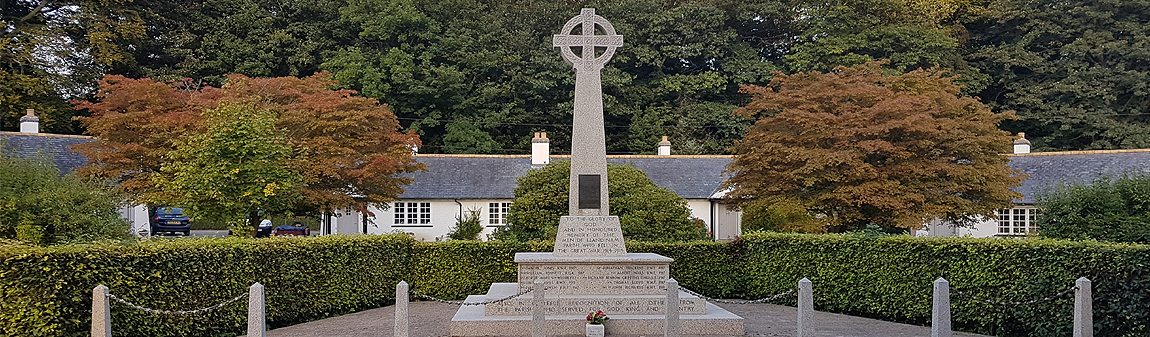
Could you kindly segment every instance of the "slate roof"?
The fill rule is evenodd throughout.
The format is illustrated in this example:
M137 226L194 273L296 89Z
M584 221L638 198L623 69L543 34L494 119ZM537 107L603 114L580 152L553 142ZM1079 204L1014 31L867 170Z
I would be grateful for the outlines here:
M404 199L511 199L518 179L532 169L529 156L498 155L416 155L416 161L426 164L428 171L407 175L415 179L414 183L404 186L405 192L399 196ZM608 156L608 163L630 165L644 170L656 185L667 188L688 199L706 199L714 193L723 180L722 173L726 164L731 161L731 156ZM569 160L564 156L553 156L551 160Z
M1101 176L1109 174L1120 174L1125 172L1138 171L1146 172L1150 171L1150 149L1138 150L1082 151L1058 152L1048 152L1014 155L1010 155L1011 160L1008 166L1029 175L1016 190L1024 195L1023 200L1016 200L1016 203L1029 204L1035 203L1036 194L1063 183L1089 183Z
M427 165L429 171L409 174L416 182L404 187L405 191L400 197L406 199L511 199L518 179L532 169L529 155L417 155L416 160ZM1150 172L1150 149L1122 150L1047 152L1008 155L1011 160L1008 166L1030 176L1016 190L1025 196L1015 203L1033 204L1037 193L1063 183L1088 183L1105 174L1119 174L1132 171ZM608 156L608 163L631 165L641 169L660 187L665 187L688 199L706 199L715 193L724 178L723 171L731 156L636 156ZM5 151L12 151L21 156L27 157L41 150L51 153L54 161L64 175L87 163L86 157L67 148L72 145L96 141L93 137L39 133L0 132L0 143ZM568 156L552 156L552 160L568 160Z
M39 150L51 155L61 175L71 172L87 163L87 157L68 148L69 146L91 142L96 140L95 138L84 136L39 133L35 134L14 132L0 132L0 143L7 154L13 151L18 155L25 158L36 155Z

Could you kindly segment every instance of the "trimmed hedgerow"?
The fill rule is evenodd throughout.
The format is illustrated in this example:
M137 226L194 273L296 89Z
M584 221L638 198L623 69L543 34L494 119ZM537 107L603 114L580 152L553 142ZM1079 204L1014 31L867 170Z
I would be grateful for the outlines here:
M213 305L245 291L252 282L262 282L267 288L269 322L272 328L392 304L395 282L406 279L414 289L441 298L463 299L466 295L485 293L492 282L515 282L514 252L551 251L550 242L417 242L402 235L381 236L335 236L308 238L159 240L127 246L103 245L40 247L0 247L0 336L84 336L88 332L91 288L106 283L114 294L147 307L183 310ZM916 324L929 324L932 281L941 276L949 280L953 290L1001 301L1024 301L1052 295L1073 286L1074 279L1084 276L1094 281L1095 330L1099 336L1146 336L1150 328L1150 247L1144 245L1038 240L885 237L878 238L843 235L749 234L732 243L696 242L674 243L627 242L629 252L655 252L675 259L670 274L684 286L713 297L760 298L791 289L802 276L814 281L817 309ZM1005 336L1068 335L1072 324L1072 296L1063 296L1049 303L1009 309L973 302L957 294L951 296L956 329ZM210 314L190 316L161 316L144 313L113 303L113 329L117 336L231 336L244 333L246 315L242 302Z
M806 276L813 281L815 309L924 325L929 324L933 281L942 276L950 282L954 329L1003 336L1059 336L1072 334L1073 295L1066 295L1044 304L1006 308L973 301L957 292L992 300L1016 302L1043 298L1073 287L1076 278L1087 277L1093 281L1094 328L1097 336L1145 336L1150 333L1150 246L1071 241L953 238L914 238L903 236L871 239L841 235L753 234L742 237L740 244L745 251L743 269L749 299L763 297L794 287L796 280Z
M21 247L0 249L3 263L0 267L0 336L86 336L89 330L92 287L104 283L119 297L143 306L164 310L187 310L215 305L245 292L252 283L259 282L266 288L268 322L271 327L283 326L385 305L394 302L394 286L407 272L412 240L401 236L353 236L308 238L159 240L128 246L103 245L65 246L43 248ZM113 330L117 336L232 336L241 334L246 324L246 299L217 311L201 315L163 316L145 313L114 303L112 313Z

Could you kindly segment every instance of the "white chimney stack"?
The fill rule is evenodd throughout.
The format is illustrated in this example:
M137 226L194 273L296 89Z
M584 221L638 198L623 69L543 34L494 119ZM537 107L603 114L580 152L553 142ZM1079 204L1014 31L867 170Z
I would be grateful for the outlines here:
M549 146L549 140L547 137L545 132L541 133L535 133L534 137L532 140L532 147L531 162L533 166L539 166L548 165L550 161Z
M19 122L20 128L20 133L39 133L39 118L34 115L34 109L26 109L26 115L20 118Z
M660 143L658 143L658 152L657 152L659 156L671 156L671 144L668 140L668 136L662 136L662 139Z
M1014 154L1026 154L1030 153L1030 148L1031 144L1025 137L1025 133L1019 131L1018 135L1018 139L1014 140L1013 145L1014 143Z

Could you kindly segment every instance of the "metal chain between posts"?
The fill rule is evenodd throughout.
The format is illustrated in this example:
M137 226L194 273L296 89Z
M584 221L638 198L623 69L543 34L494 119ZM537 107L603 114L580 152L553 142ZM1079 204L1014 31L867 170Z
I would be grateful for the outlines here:
M219 309L225 306L248 296L246 292L232 299L213 306L194 310L182 311L170 311L147 308L124 300L112 294L108 294L108 297L119 302L136 309L150 313L165 315L189 315L207 312Z
M967 294L961 291L955 291L960 296L965 297L971 300L992 305L1005 306L1024 306L1038 304L1053 301L1053 300L1065 295L1078 289L1078 285L1070 288L1048 297L1027 301L1015 302L1001 301L1003 302L984 299L978 297L970 294Z
M430 296L422 293L413 289L410 290L411 293L419 297L430 300L442 303L455 305L472 306L494 304L517 298L529 293L534 290L534 286L526 288L527 289L516 294L503 298L491 300L487 300L480 302L470 302L446 300ZM551 289L545 287L545 291Z
M733 300L717 299L709 297L703 295L681 286L679 286L679 289L692 295L713 302L729 304L740 304L761 303L765 303L773 301L794 293L799 289L797 287L772 296L754 300Z

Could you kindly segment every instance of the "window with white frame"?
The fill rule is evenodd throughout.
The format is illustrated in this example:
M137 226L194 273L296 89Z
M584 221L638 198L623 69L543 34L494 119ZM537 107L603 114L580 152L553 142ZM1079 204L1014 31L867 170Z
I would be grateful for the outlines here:
M1037 208L1031 207L1017 207L1008 209L1001 209L997 211L998 221L998 235L1025 235L1028 233L1036 231L1035 221L1037 216Z
M429 202L396 202L394 205L394 225L427 225L431 223L431 208Z
M503 203L493 202L489 204L489 225L494 225L499 226L508 224L507 220L511 203Z

